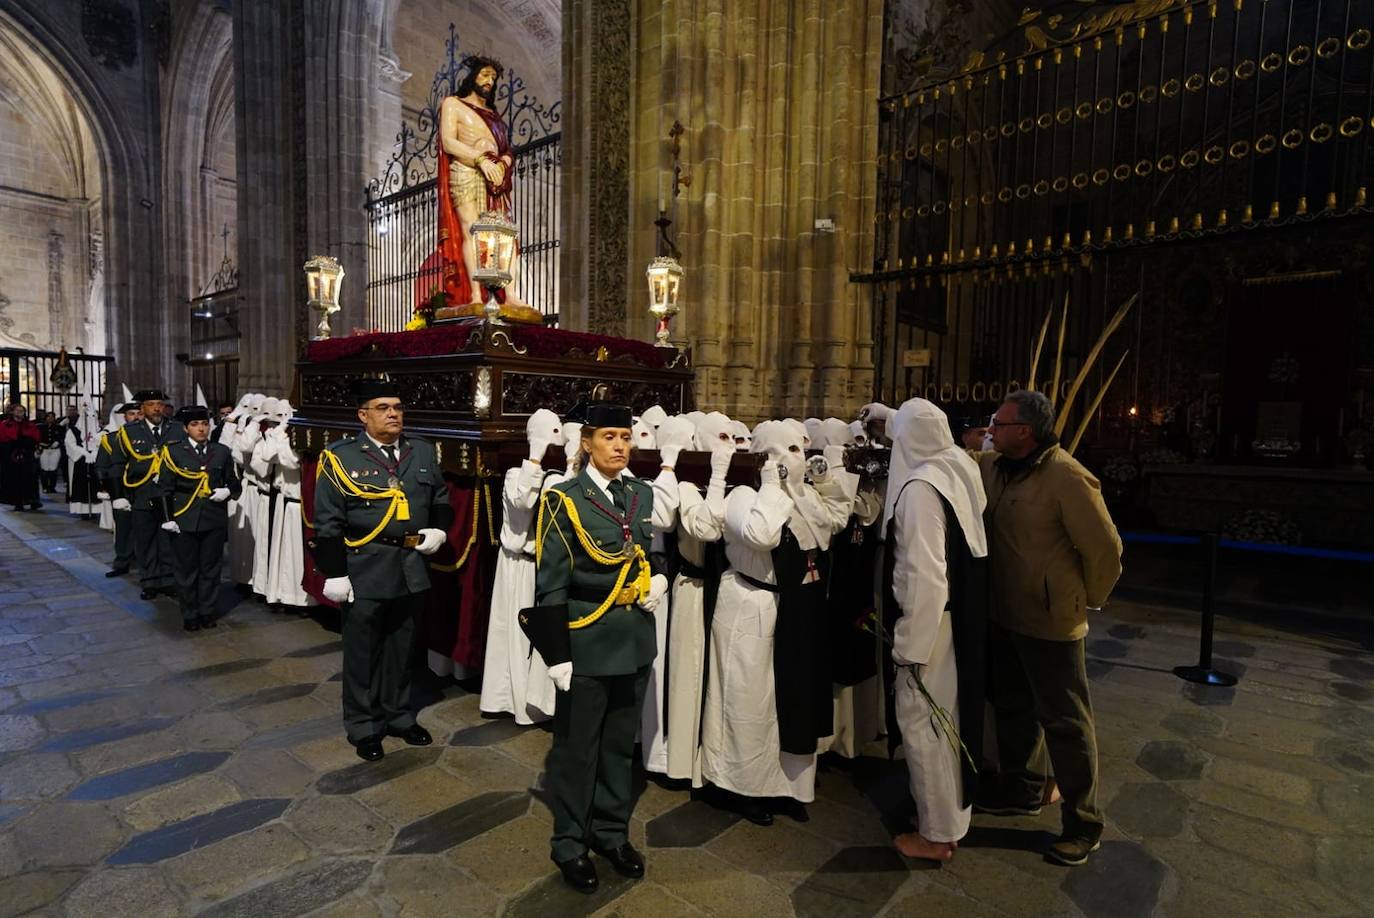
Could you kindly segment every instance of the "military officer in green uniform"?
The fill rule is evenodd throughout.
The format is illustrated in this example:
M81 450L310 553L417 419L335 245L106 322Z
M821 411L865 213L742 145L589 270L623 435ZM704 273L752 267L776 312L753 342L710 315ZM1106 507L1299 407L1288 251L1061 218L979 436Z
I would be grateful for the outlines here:
M113 511L130 511L130 530L142 588L141 599L150 600L161 594L176 595L171 533L160 529L162 521L161 491L156 481L162 463L162 447L187 437L183 424L164 415L165 397L161 390L147 389L135 393L134 401L141 404L142 420L124 424L113 437L113 448L109 463L109 483Z
M545 770L554 822L552 857L570 886L589 893L598 886L596 871L588 856L589 845L625 877L643 877L645 861L628 840L627 829L633 802L631 782L634 745L651 664L656 654L656 630L652 616L666 590L666 577L652 572L649 562L654 496L651 486L625 473L631 449L631 409L599 402L586 408L580 435L585 464L577 476L552 487L541 504L537 536L536 608L525 612L561 615L569 631L570 661L553 664L548 671L559 689L554 718L554 740Z
M191 632L216 627L215 607L220 585L228 526L227 500L238 498L242 490L230 450L222 444L209 442L210 425L208 408L193 405L178 412L177 419L185 426L188 438L164 445L157 482L162 492L162 528L172 534L174 573L180 596L184 630Z
M410 745L430 745L432 736L416 722L410 701L415 622L430 584L427 558L444 543L454 517L433 443L403 435L404 408L395 386L386 379L363 379L355 390L362 433L333 443L321 454L315 501L315 562L325 576L324 595L341 606L344 651L342 704L347 737L365 761L382 759L384 735L398 736Z

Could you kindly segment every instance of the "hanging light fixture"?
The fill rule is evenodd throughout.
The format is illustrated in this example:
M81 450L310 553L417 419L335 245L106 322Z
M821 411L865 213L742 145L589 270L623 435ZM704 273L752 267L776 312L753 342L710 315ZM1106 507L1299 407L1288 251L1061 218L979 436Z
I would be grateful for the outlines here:
M484 307L486 321L490 324L505 324L500 318L500 305L495 294L513 281L512 266L517 248L518 227L499 211L487 211L482 213L472 225L472 232L475 246L476 264L472 280L488 288L489 295Z
M319 313L320 317L313 340L322 340L331 338L330 316L339 310L340 291L342 280L345 274L344 270L337 260L329 256L318 255L313 257L304 264L307 282L309 307Z
M646 273L650 294L649 312L657 319L656 339L655 344L659 347L674 347L668 340L670 319L679 312L679 300L681 281L684 275L684 270L678 261L671 256L663 255L654 258L648 267Z

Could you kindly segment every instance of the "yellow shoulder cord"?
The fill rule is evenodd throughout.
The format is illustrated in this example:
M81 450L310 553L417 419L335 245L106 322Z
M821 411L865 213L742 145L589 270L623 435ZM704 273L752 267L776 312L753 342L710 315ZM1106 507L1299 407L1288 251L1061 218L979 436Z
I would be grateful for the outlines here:
M211 492L208 483L209 476L207 471L198 471L194 472L182 469L173 461L168 447L164 445L159 458L161 463L165 465L176 475L184 479L197 482L197 485L190 497L184 505L173 513L174 518L183 515L195 502L200 497L208 496Z
M335 454L327 449L322 452L320 462L321 470L332 484L344 495L366 500L390 500L389 505L381 521L370 533L359 539L344 538L346 547L358 547L368 544L384 530L393 518L403 522L410 519L408 501L402 488L379 488L354 482L346 472Z
M112 454L112 448L108 441L108 433L102 433L100 437L100 447L108 454Z
M127 488L135 489L147 483L159 472L162 459L161 454L156 451L145 455L136 452L128 436L126 427L121 427L118 434L121 446L127 456L134 460L150 463L147 474L137 482L130 482L128 476L128 467L126 463L122 476L123 485Z
M584 616L569 622L569 628L574 630L586 627L596 622L607 612L625 585L632 566L638 561L639 569L634 583L641 601L647 597L650 591L651 571L648 560L641 546L633 544L630 551L611 553L605 551L595 544L582 525L574 503L570 497L561 491L552 490L546 495L546 499L558 495L580 545L593 562L603 566L620 566L615 585L607 597L596 609ZM536 544L536 564L542 556L542 513Z

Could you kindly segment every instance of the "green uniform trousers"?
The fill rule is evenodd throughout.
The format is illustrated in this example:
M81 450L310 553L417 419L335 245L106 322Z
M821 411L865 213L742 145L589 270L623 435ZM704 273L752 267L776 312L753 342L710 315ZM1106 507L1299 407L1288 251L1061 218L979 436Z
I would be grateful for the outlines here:
M220 585L227 531L224 527L198 531L184 531L174 535L171 539L175 558L174 574L179 593L183 619L189 621L199 616L214 616Z
M989 627L989 698L996 713L996 731L1002 791L1013 800L1040 801L1046 778L1039 767L1046 749L1063 799L1064 835L1096 841L1103 832L1103 817L1097 803L1098 756L1093 715L1085 666L1085 640L1053 641L1024 636L994 624Z
M113 569L129 569L134 567L135 562L132 538L132 511L112 510L115 554L112 565Z
M173 550L170 531L162 530L159 515L149 510L135 510L130 512L130 532L140 577L140 584L143 590L169 590L175 586Z
M426 593L422 592L387 599L358 599L342 607L343 668L342 689L343 716L349 741L355 744L366 738L383 735L389 730L405 730L417 723L410 704L412 676L412 657L417 618L424 606Z
M572 676L570 691L558 694L553 725L555 738L545 766L554 827L551 843L553 859L559 863L586 854L589 841L601 850L616 848L628 842L628 822L634 803L632 784L634 748L650 667L646 666L633 673L610 676Z

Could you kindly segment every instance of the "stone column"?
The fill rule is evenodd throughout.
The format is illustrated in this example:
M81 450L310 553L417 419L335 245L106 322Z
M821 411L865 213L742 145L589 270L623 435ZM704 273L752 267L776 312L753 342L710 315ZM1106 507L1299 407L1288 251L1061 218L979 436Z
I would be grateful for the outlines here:
M635 22L638 76L633 116L634 172L630 190L634 226L629 264L642 267L654 254L652 235L639 230L646 216L650 222L670 159L665 155L666 129L676 118L685 126L681 158L693 181L673 208L677 241L687 273L674 337L694 347L698 405L749 420L778 414L847 416L868 398L872 375L870 290L848 282L849 273L870 263L876 187L877 99L882 51L882 0L742 0L670 0L658 5L640 0ZM817 220L832 221L834 232L817 228Z
M618 336L626 333L627 273L630 260L626 225L630 215L631 30L630 0L565 0L563 7L564 108L563 153L564 170L560 230L562 287L560 297L561 325L566 328Z

